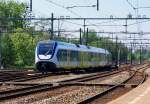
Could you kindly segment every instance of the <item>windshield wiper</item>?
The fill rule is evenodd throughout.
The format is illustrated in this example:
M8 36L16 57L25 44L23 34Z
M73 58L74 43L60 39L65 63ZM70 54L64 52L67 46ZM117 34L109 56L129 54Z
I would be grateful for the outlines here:
M50 47L48 51L44 53L45 56L49 55L48 54L51 50L51 49Z

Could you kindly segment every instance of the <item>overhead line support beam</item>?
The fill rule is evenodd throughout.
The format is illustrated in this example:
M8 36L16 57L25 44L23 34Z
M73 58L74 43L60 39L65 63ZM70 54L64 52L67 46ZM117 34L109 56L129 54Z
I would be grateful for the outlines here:
M83 19L88 20L150 20L150 18L53 18L53 20L85 20ZM22 18L8 17L9 18L4 17L0 17L0 20L51 20L51 18Z

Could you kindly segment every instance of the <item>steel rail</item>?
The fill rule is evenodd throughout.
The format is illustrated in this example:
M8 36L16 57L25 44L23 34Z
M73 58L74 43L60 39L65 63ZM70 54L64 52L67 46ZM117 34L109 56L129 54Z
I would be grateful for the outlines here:
M143 68L147 68L150 66L145 66L147 67L143 67L136 70L129 78L122 82L118 84L113 86L114 87L111 87L107 90L97 94L96 95L86 99L77 103L78 104L88 104L94 100L103 96L111 92L119 87L121 87L119 86L127 82L132 78L134 77L134 76L137 72L139 70ZM139 84L140 84L140 83L139 82Z
M65 80L63 81L58 82L60 81L57 82L59 83L63 83L68 82L66 83L71 82L83 82L96 79L98 78L102 78L108 76L119 73L119 72L123 72L123 71L127 70L127 69L123 67L124 68L119 69L121 70L116 70L112 72L108 72L108 71L101 73L94 75L96 76L91 75L83 77L72 79Z
M0 100L3 101L1 100L6 100L14 98L21 96L23 96L35 93L39 92L44 91L50 90L58 88L65 86L66 85L53 86L50 84L48 85L37 85L29 87L19 89L7 91L0 92Z
M4 100L12 98L17 98L15 97L23 96L39 92L43 91L52 90L57 89L55 88L60 88L64 86L68 86L68 84L63 83L67 81L59 81L61 82L57 82L53 84L52 83L50 84L43 84L35 85L28 87L17 89L16 89L5 91L0 92L0 100ZM113 75L109 73L108 75L108 72L104 72L106 73L103 73L104 75L102 77L110 75ZM121 70L118 71L112 72L111 73L115 74L120 72L124 70L119 71ZM86 78L88 77L92 77L97 75L95 75L91 76L93 75L89 76L86 76ZM93 80L93 78L89 79L87 80ZM83 78L79 78L81 80ZM83 77L84 80L85 77ZM75 79L79 79L77 78L75 78ZM102 76L102 72L101 74ZM99 74L98 75L99 77Z

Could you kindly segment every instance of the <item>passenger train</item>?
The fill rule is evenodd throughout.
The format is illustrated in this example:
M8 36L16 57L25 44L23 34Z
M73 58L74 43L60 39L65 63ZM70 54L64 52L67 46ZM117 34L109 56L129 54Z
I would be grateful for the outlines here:
M56 72L62 70L66 70L81 69L85 68L84 69L96 67L100 67L111 66L111 53L104 49L90 46L75 44L51 40L44 40L46 41L41 41L37 44L35 52L35 64L38 71L43 72Z

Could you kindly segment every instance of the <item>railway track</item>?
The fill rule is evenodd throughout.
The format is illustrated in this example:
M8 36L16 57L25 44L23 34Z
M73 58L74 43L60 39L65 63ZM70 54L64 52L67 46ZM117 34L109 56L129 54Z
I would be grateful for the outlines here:
M33 80L46 77L51 76L62 75L69 74L69 72L59 73L52 73L42 74L38 72L15 72L17 73L13 72L14 73L8 72L3 72L1 73L2 75L0 77L0 82L12 81L15 82L21 82L31 80Z
M18 81L16 82L29 80L33 79L45 77L51 75L51 74L44 75L40 74L34 73L36 75L31 75L20 73L13 74L5 73L7 74L2 74L4 75L0 77L0 82L13 81Z
M40 84L36 84L32 86L30 86L23 88L16 89L12 90L4 91L0 92L0 100L4 100L17 97L27 95L34 93L37 93L38 92L51 90L59 88L66 86L70 86L71 83L78 82L83 82L96 79L97 78L101 78L115 74L119 73L127 69L125 68L122 69L124 70L119 70L111 72L103 72L96 75L89 75L84 77L72 79L70 80L61 81L56 83L50 83ZM105 85L100 85L99 83L99 86L103 86ZM80 85L78 84L77 84L78 86ZM87 84L82 84L85 85ZM9 84L8 82L7 84ZM13 84L12 82L11 84Z
M58 82L58 83L62 83L63 82L63 83L68 82L66 83L71 82L83 82L96 79L99 78L101 78L113 75L114 74L128 70L129 67L124 67L126 68L121 68L120 70L116 70L112 72L103 72L98 74L94 76L92 75L84 77L73 79L71 79L67 80Z
M33 71L26 71L27 69L25 71L11 70L5 70L7 71L3 70L0 70L0 82L4 82L9 81L19 82L31 80L42 78L47 77L53 75L51 76L57 75L68 74L71 72L65 72L57 73L53 74L55 73L51 74L53 73L49 73L46 75L44 75L40 73ZM84 72L77 72L80 73L86 73ZM33 70L32 68L31 70ZM67 81L69 81L68 79ZM71 79L70 81L72 81Z
M50 91L51 93L50 95L54 95L52 93L57 93L60 89L60 92L65 93L69 88L71 91L71 85L73 90L71 92L75 90L79 91L79 92L77 93L71 93L72 95L69 95L70 97L67 95L59 96L58 99L60 96L60 99L72 99L76 97L73 96L78 96L78 95L79 94L79 96L82 96L83 99L80 99L80 101L76 101L80 104L90 103L94 101L96 99L100 97L104 96L109 93L115 90L120 89L120 91L126 87L127 84L128 86L127 81L129 84L129 82L136 74L141 68L141 67L136 70L131 70L131 77L125 80L125 81L120 83L116 85L116 84L96 84L86 83L90 80L94 80L98 78L101 78L113 75L121 72L120 70L118 71L110 72L109 74L107 71L107 74L105 73L104 72L97 75L92 76L88 76L81 78L73 79L60 82L54 83L36 84L32 86L24 88L16 89L17 90L12 90L8 91L0 92L0 100L3 101L10 99L15 98L20 96L20 97L22 96L34 94L39 92L41 93L42 91L44 96L45 92L44 94L45 91ZM134 84L130 84L131 87L136 87L137 85L135 82ZM147 68L149 66L144 66L146 67L142 67L143 69L143 70ZM53 96L51 100L52 101L56 102L55 101L56 98L53 99ZM146 79L144 79L139 83L141 84ZM127 70L129 69L125 68L121 71ZM83 92L81 95L79 93L80 93L83 91L81 90L85 90ZM66 102L71 100L65 100ZM99 90L103 90L104 91L99 91ZM143 72L139 72L141 74ZM74 99L76 100L78 98ZM73 94L77 94L77 95L76 95ZM87 95L90 94L92 95ZM39 100L38 98L37 100ZM90 91L92 92L89 92Z
M9 70L11 71L0 71L0 80L1 82L5 81L9 81L23 78L30 77L28 74L37 74L37 72L33 71L15 71Z
M145 81L147 76L144 72L144 70L145 70L150 67L149 66L148 64L147 66L145 66L136 70L135 71L129 78L122 82L109 88L105 91L99 93L94 96L91 96L91 97L77 103L80 104L99 104L99 103L103 104L105 103L101 101L104 101L100 99L103 98L112 100L109 95L110 94L112 94L114 90L114 94L116 91L118 92L120 92L116 90L120 89L118 90L122 91L120 90L124 91L121 89L125 89L123 87L121 88L119 87L123 84L128 84L126 85L130 84L134 84L130 82L134 82L134 80L138 80L136 78L137 73L140 73L137 71L142 70L143 74L142 76L143 76L141 80L140 78L140 82L139 80L137 84L136 82L137 87L140 83L141 84Z

